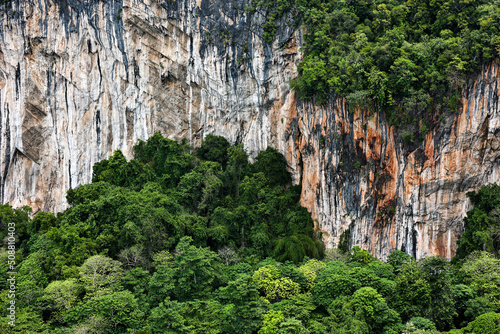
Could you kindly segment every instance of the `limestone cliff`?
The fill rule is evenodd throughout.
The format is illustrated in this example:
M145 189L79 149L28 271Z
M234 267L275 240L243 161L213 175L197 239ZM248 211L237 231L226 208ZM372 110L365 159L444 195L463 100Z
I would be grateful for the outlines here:
M384 258L394 249L404 250L418 258L435 254L450 258L455 254L457 239L463 231L463 218L469 209L466 193L488 183L498 182L500 178L500 119L498 99L499 91L499 65L493 64L472 79L464 91L461 106L451 115L447 115L446 122L429 133L421 145L410 152L380 114L356 111L349 111L343 99L333 99L325 108L304 104L289 110L290 120L284 140L288 143L287 156L290 162L302 161L302 202L312 213L326 233L325 240L330 247L337 245L341 235L346 229L350 230L351 244L363 246L380 258Z
M472 78L463 95L462 108L445 118L446 123L429 133L421 147L408 151L381 115L349 110L342 98L333 98L323 107L297 101L287 82L296 75L301 56L302 32L289 24L292 16L283 18L274 43L265 43L261 26L265 21L266 12L247 13L243 8L251 1L193 0L27 0L13 2L0 12L0 202L9 202L16 206L27 204L38 210L63 210L66 206L65 191L91 181L93 164L120 148L128 157L134 143L159 131L173 139L188 138L194 146L208 133L222 135L232 142L241 142L253 154L271 145L286 155L296 183L302 183L302 202L313 214L328 246L335 246L344 230L350 228L352 245L360 245L383 258L393 249L402 249L419 257L430 254L453 255L456 239L463 228L462 219L468 204L464 193L499 178L498 66L494 64Z

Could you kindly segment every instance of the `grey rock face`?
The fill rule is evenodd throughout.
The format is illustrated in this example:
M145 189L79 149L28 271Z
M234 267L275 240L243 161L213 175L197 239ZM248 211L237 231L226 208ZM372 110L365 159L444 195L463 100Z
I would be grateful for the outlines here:
M295 183L302 183L302 202L317 220L327 246L334 247L345 230L350 227L352 245L360 245L383 258L393 249L402 249L418 257L436 253L450 258L456 249L455 242L463 228L462 218L467 209L465 193L485 183L498 181L499 163L498 68L496 64L484 69L463 93L463 107L447 118L447 123L428 135L422 146L411 152L407 151L382 116L347 110L344 99L334 98L324 107L297 101L287 82L296 76L301 57L302 33L291 25L292 17L283 18L274 43L264 42L262 27L266 12L246 13L244 8L250 1L166 0L81 1L28 0L14 3L0 13L0 201L17 206L28 204L36 211L60 211L66 208L65 194L68 189L91 181L93 164L120 148L130 159L132 145L158 131L172 139L188 138L195 147L209 133L225 136L232 143L242 143L253 155L271 145L286 155Z
M16 205L29 204L36 210L62 210L66 207L65 196L66 190L91 181L93 163L109 156L115 150L120 149L130 158L131 149L138 139L146 139L158 130L172 139L189 138L194 146L208 133L224 135L232 142L241 142L254 154L278 140L270 128L270 109L280 106L290 91L287 82L296 74L296 63L301 60L296 49L280 51L288 43L300 43L301 34L283 24L279 34L280 38L272 45L263 42L262 27L264 16L260 13L249 15L242 9L249 1L86 1L64 1L42 0L38 1L15 2L11 9L1 12L0 68L1 110L1 199Z

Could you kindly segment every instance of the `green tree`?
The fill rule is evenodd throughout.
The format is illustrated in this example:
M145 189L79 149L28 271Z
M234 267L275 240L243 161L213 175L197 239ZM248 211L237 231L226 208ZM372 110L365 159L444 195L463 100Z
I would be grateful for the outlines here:
M228 148L228 163L224 174L225 194L232 196L239 197L239 185L246 175L250 174L250 165L248 160L248 156L242 145L240 144Z
M134 159L141 163L152 165L153 171L160 179L160 183L167 188L175 187L178 183L182 175L190 171L193 166L193 158L190 154L185 154L184 149L181 145L174 141L163 137L158 131L146 141L139 140L138 144L134 146Z
M224 137L220 136L215 136L209 133L204 139L201 144L200 148L196 152L199 157L203 160L213 161L218 162L225 167L228 161L228 150L230 146L228 142Z
M270 304L270 309L277 311L281 311L284 315L286 319L292 319L299 320L305 326L311 325L311 322L315 316L317 318L316 307L313 302L312 295L311 293L303 293L290 297L290 299L283 300L277 303Z
M319 241L315 241L308 236L301 234L296 234L298 235L286 236L278 240L273 252L274 257L281 261L285 261L289 260L298 263L306 256L314 258L321 258L323 255L323 245Z
M91 315L88 319L86 319L79 323L75 325L71 328L70 332L76 334L85 334L89 333L98 334L103 334L108 333L112 330L112 325L109 320L102 316Z
M190 329L190 333L196 333L203 334L207 333L212 334L222 333L223 315L222 305L218 302L213 300L202 301L198 300L183 302L182 314L186 322Z
M438 256L433 256L431 257L427 257L419 261L418 265L421 269L423 278L429 283L431 300L429 304L427 305L425 313L426 317L433 321L439 330L448 330L452 327L453 319L456 315L455 307L450 282L449 262L445 259Z
M477 297L466 302L466 310L464 314L465 321L461 325L461 327L467 323L475 319L479 316L486 313L493 312L497 311L498 309L491 301L484 297Z
M151 306L156 307L167 298L174 296L175 280L174 276L176 271L172 267L167 264L160 264L150 280L149 287L148 299Z
M262 172L266 177L271 185L285 185L291 182L291 178L290 173L286 170L287 164L285 158L276 150L270 147L268 147L265 151L261 151L255 158L255 162L252 166L253 172L256 173Z
M79 296L83 289L83 287L74 279L71 279L63 281L52 281L45 289L43 295L43 300L47 307L51 312L52 319L57 322L62 323L67 311L76 305Z
M175 251L176 255L174 259L174 269L173 278L175 283L174 292L179 300L184 300L207 297L217 286L219 278L222 272L222 265L217 254L211 251L207 248L200 248L192 245L192 237L182 237Z
M492 334L496 334L500 333L500 314L492 312L481 315L473 321L469 323L466 327L462 329L462 334L473 334L477 333Z
M358 262L363 264L367 264L375 260L375 258L366 250L362 249L358 246L356 246L351 249L349 253L350 255L350 261L353 262Z
M400 273L404 266L414 260L412 257L404 252L397 250L393 251L387 258L387 263L391 265L396 273Z
M80 269L80 274L89 295L101 295L107 293L111 290L116 290L123 274L122 270L121 263L105 256L99 255L95 255L86 260Z
M474 252L467 257L461 269L466 274L466 280L470 285L471 288L475 290L478 295L486 297L498 307L500 307L500 260L495 258L487 252Z
M44 320L42 316L42 312L38 311L31 307L22 307L20 308L16 308L16 313L15 326L13 327L8 323L11 319L4 315L0 318L0 330L4 333L8 334L13 333L40 333L48 331L50 327ZM0 298L5 302L6 298ZM11 301L8 299L7 303ZM5 293L5 297L8 295ZM1 304L5 305L7 304L3 303Z
M185 324L185 320L182 315L182 304L176 301L172 301L168 297L165 301L160 303L158 307L152 309L151 314L148 319L146 329L155 332L170 334L189 333L190 328Z
M318 272L324 268L325 267L325 263L315 259L311 259L304 264L299 267L298 270L302 272L306 278L307 280L307 289L311 289L314 285Z
M468 286L463 284L459 284L452 287L452 294L454 302L457 315L454 320L455 327L459 328L464 327L467 323L474 319L467 319L465 314L468 308L470 301L474 299L475 295L474 291Z
M345 266L340 262L329 262L326 267L321 270L317 276L315 285L312 288L312 292L314 303L320 306L327 307L336 299L343 296L350 296L361 287L361 283L359 282L351 276Z
M369 326L372 331L380 333L387 332L391 330L398 331L400 324L400 318L396 311L389 308L384 299L375 289L368 287L364 287L355 292L349 306L355 310L356 314L361 313L364 320Z
M422 315L422 311L431 303L431 289L430 285L424 277L421 271L414 262L404 266L401 273L397 276L394 284L392 297L390 297L390 303L395 310L399 313L404 323L410 319L410 318Z
M261 328L258 333L259 334L275 334L279 333L281 323L283 323L285 319L284 314L280 311L271 311L264 315L263 320L263 324Z
M299 293L300 291L300 285L287 277L280 277L280 273L276 267L271 265L267 265L262 267L255 271L253 278L264 295L267 300L272 301L290 298L290 297Z
M262 316L265 311L265 303L260 299L255 280L250 276L245 274L241 274L234 280L229 282L226 287L221 287L218 292L218 299L226 305L224 308L223 331L231 333L252 333L261 327L262 321Z
M47 268L46 257L42 251L36 251L38 252L31 253L19 266L18 274L16 278L17 282L16 290L18 291L17 296L18 303L17 306L26 307L28 306L33 307L37 305L40 297L43 296L44 289L48 285L49 279L47 272L48 266Z
M98 296L81 303L68 311L65 320L70 323L81 323L93 316L99 316L109 321L110 325L109 331L120 331L130 329L138 329L143 320L144 314L139 308L136 300L130 291L126 290L125 291L115 292L110 294Z
M146 271L141 268L135 268L126 272L122 278L121 284L124 289L131 291L136 299L141 310L147 313L149 307L148 296L149 290L149 286L151 279L150 272Z
M375 289L368 287L364 287L357 290L351 298L345 297L337 299L329 306L328 310L339 322L338 330L359 333L397 333L402 329L401 321L397 312L389 307L384 299Z
M258 333L261 334L286 334L290 333L299 334L308 334L309 332L303 325L301 321L294 318L285 318L281 311L269 311L269 313L265 314L262 326Z
M32 229L28 229L31 226L29 214L33 211L29 206L24 206L20 208L13 208L8 204L0 204L0 234L1 240L5 240L9 235L9 227L13 227L8 223L15 224L15 234L17 247L22 249L26 246L24 244L29 240L28 232L33 233Z
M414 327L421 330L428 331L436 330L436 327L434 323L428 319L421 317L414 317L409 320L409 323L413 324Z

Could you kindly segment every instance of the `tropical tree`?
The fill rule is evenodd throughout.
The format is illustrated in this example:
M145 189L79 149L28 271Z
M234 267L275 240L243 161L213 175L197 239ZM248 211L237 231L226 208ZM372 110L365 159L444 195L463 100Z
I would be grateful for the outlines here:
M105 256L100 255L96 255L89 258L85 261L80 269L80 274L89 295L102 295L107 293L111 290L116 290L120 282L122 275L123 275L121 263Z

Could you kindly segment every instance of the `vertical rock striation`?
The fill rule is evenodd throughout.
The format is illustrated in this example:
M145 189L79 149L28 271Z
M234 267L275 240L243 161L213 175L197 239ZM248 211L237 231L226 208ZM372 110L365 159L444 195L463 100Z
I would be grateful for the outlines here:
M296 99L287 82L296 75L301 56L302 32L288 24L292 17L283 18L274 43L264 42L262 27L267 13L258 11L252 14L243 10L250 0L100 0L27 0L15 1L0 13L0 202L9 202L16 206L28 204L36 211L62 210L66 207L65 194L68 189L91 181L93 164L120 148L129 158L133 144L159 131L173 139L188 138L195 147L207 133L225 136L229 141L242 143L254 154L271 145L285 154L296 183L302 183L302 202L311 212L329 247L334 247L345 230L350 229L351 245L360 245L383 258L393 249L401 249L418 257L437 253L451 258L463 226L462 219L468 204L464 193L499 179L498 65L492 64L474 77L463 93L462 108L444 118L447 122L429 134L421 146L410 152L400 141L382 115L349 110L342 98L333 98L322 107Z
M477 189L485 184L500 181L500 117L498 99L500 91L499 65L494 63L472 78L464 91L461 105L456 112L443 118L444 123L428 134L422 144L410 151L380 114L359 111L350 112L342 98L332 99L324 108L305 103L290 109L290 116L287 156L290 161L300 161L302 186L302 202L310 211L325 233L324 240L329 247L337 246L342 233L349 229L350 244L361 246L380 258L386 258L393 249L404 250L417 258L437 254L449 258L455 255L457 239L463 231L463 218L470 207L465 193Z
M273 45L264 42L261 26L265 21L264 13L246 14L243 8L250 1L189 1L129 0L123 1L30 0L16 1L0 14L0 123L2 127L0 141L0 201L17 205L28 204L36 210L62 210L66 207L65 193L68 189L91 181L93 164L120 148L130 158L131 149L138 139L145 139L158 131L173 139L188 137L195 146L206 133L222 134L233 142L242 142L251 151L256 152L278 141L274 133L270 133L271 106L287 96L289 89L287 81L296 74L296 64L300 59L296 47L291 51L279 51L289 43L300 43L301 34L283 23L280 28L279 37Z

